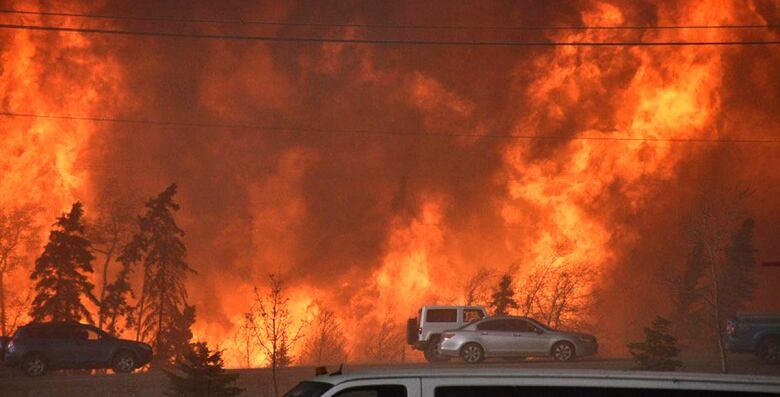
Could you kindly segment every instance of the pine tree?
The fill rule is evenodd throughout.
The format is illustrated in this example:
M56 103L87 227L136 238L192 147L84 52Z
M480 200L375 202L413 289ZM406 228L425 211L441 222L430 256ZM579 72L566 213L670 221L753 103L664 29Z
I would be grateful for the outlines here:
M676 338L671 335L669 329L672 322L660 316L657 315L650 328L644 328L645 338L643 342L632 343L628 345L630 352L634 359L634 365L633 369L638 370L663 371L673 371L682 366L682 362L676 359L680 351L676 344Z
M127 298L135 298L129 279L131 267L124 263L122 268L115 280L106 286L99 310L99 317L104 320L104 326L106 331L114 335L119 335L124 330L118 325L119 318L125 318L125 327L132 327L133 323L133 308Z
M191 305L186 305L181 312L176 312L168 317L169 319L159 337L158 348L156 354L162 358L166 358L169 363L174 363L179 362L190 349L190 341L193 336L191 328L195 322L196 316L195 307Z
M176 224L173 212L181 208L172 200L178 187L173 184L164 191L146 203L146 212L139 220L139 230L122 250L119 260L127 266L140 263L143 269L143 284L136 311L136 339L150 341L154 349L157 360L164 362L173 362L177 351L181 350L181 345L189 342L189 339L184 340L190 333L182 328L190 323L190 317L194 320L194 310L187 307L187 294L184 282L188 272L195 272L186 261L186 249L182 241L184 233Z
M170 396L205 397L227 397L239 395L245 390L234 386L239 374L229 374L224 371L221 351L210 351L205 343L201 342L192 345L181 361L176 365L181 374L167 370L163 370L170 380L170 387L166 395Z
M724 267L720 275L721 300L722 304L721 310L722 318L735 314L752 295L755 288L755 282L751 276L756 267L756 251L752 241L755 222L751 217L742 222L740 226L732 235L730 244L726 249L726 259Z
M86 239L82 222L84 208L80 202L75 202L70 212L59 217L50 235L49 240L41 256L36 260L34 270L29 278L35 281L35 295L30 313L34 321L80 321L84 319L92 324L92 317L82 301L82 297L98 304L92 292L94 287L85 274L93 272L92 263L94 257L90 250L90 242Z
M515 292L512 286L512 277L507 273L502 276L499 283L498 288L491 296L492 299L490 304L493 309L494 315L503 316L509 314L509 309L517 309L519 306L515 298Z

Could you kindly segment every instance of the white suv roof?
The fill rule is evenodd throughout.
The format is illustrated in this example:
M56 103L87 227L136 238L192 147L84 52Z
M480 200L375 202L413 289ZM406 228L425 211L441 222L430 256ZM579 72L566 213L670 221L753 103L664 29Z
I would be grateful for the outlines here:
M438 379L447 380L447 385L453 385L452 380L457 384L478 386L483 385L507 385L597 387L614 387L668 389L727 390L780 393L780 377L751 375L732 375L697 373L589 370L520 369L516 368L421 368L417 369L380 369L351 372L347 369L344 373L337 375L321 375L311 380L336 385L347 382L355 381L376 380L380 384L383 379L416 378L434 380Z
M428 309L461 309L459 308L468 309L480 309L484 310L483 306L474 305L470 306L458 305L426 305L421 307Z

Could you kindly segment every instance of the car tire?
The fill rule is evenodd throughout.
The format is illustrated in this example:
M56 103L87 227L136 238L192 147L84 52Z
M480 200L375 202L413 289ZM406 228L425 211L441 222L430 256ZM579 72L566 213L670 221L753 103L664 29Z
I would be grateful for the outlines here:
M111 368L115 373L131 373L136 367L136 359L134 354L125 350L123 350L116 353L113 358Z
M438 353L438 345L440 339L436 338L431 340L426 347L423 352L425 359L430 363L441 362L446 361L449 359L443 356Z
M35 377L44 375L46 371L47 367L46 361L43 355L38 353L33 353L26 355L22 362L21 368L26 375Z
M757 354L760 359L765 363L770 364L780 364L780 339L776 338L772 338L770 339L766 339L761 342L758 347Z
M573 360L575 357L575 348L573 344L566 341L556 343L551 350L551 356L557 361L565 362Z
M461 358L465 363L470 364L474 364L482 362L484 359L484 350L479 344L475 343L468 343L461 348L460 353Z

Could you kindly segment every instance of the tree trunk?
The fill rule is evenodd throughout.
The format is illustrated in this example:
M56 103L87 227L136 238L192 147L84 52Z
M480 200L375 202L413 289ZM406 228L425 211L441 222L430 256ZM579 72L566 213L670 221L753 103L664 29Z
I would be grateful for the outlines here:
M5 297L4 278L4 271L0 271L0 336L5 337L7 336L7 317Z
M118 241L117 235L115 235L109 248L105 253L106 257L103 266L103 274L101 290L99 301L98 328L102 329L104 324L105 318L104 310L105 312L104 302L107 285L108 273L108 269L115 249Z
M721 373L728 373L728 366L725 348L723 341L721 319L721 308L719 288L719 284L715 267L715 262L713 259L710 264L711 276L712 277L715 305L714 312L715 310L715 327L721 363Z
M163 324L164 310L164 294L161 292L160 297L158 317L158 321L154 345L156 348L155 350L159 351L160 336L162 331Z
M272 366L272 379L274 391L274 395L275 397L279 397L278 389L278 385L276 372L277 372L276 352L274 350L273 354L272 363L271 368Z
M145 302L146 294L148 283L148 277L145 270L144 274L144 278L141 293L139 300L138 306L139 310L138 311L138 315L136 327L136 341L141 341L141 334L143 318L145 306Z

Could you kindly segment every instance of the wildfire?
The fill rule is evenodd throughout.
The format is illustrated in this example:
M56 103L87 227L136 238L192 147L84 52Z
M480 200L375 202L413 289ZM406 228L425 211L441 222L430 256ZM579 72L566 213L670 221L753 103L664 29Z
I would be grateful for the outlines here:
M182 220L192 264L199 274L187 280L191 299L199 311L194 338L219 342L231 367L244 365L235 347L243 314L252 309L255 286L262 289L269 272L285 279L291 312L296 321L309 322L324 310L334 311L345 332L350 360L361 361L367 334L355 335L353 329L374 330L384 319L392 319L400 336L405 322L423 304L463 302L464 286L479 268L511 273L519 290L524 279L551 262L558 267L587 264L596 276L583 287L583 296L616 285L627 272L627 252L643 244L643 234L631 221L680 182L688 164L713 154L710 145L680 145L679 141L777 133L777 113L755 110L762 104L746 103L740 113L759 112L766 126L745 132L727 118L727 104L738 100L728 76L740 64L739 49L707 46L606 48L557 47L519 52L490 49L491 65L469 51L453 57L452 49L427 48L414 55L397 48L357 48L341 44L294 47L277 45L162 41L9 30L0 32L0 111L26 114L118 117L139 114L153 120L225 119L248 124L308 126L329 130L370 128L399 133L377 137L287 133L224 128L206 129L151 125L123 125L52 118L3 116L0 144L0 207L31 205L42 208L36 220L43 240L54 218L77 199L85 202L88 216L94 216L98 196L110 179L147 198L173 180L182 186ZM714 4L691 1L682 6L660 3L648 25L767 23L765 13L757 4L725 1ZM577 30L551 32L547 38L565 41L595 41L619 38L719 40L727 33L707 30L621 32ZM635 25L642 11L629 4L590 0L573 16L584 25ZM17 297L29 287L29 268L37 253L30 252L27 264L5 278ZM768 91L777 78L773 62L757 63L749 78ZM736 175L753 176L764 165L743 152ZM469 137L494 130L523 136L538 135L556 139L501 139ZM571 315L584 321L606 315L594 309ZM407 132L438 133L444 131L467 136L404 136ZM90 3L68 2L71 11L91 12ZM256 350L249 361L263 365L267 354ZM53 21L25 15L23 23L47 24ZM81 19L63 18L61 25L87 24ZM294 19L296 12L286 8L278 13ZM33 1L17 8L43 9ZM351 28L348 37L360 37L361 31ZM484 74L473 65L495 68ZM613 340L616 352L622 348L622 340ZM753 33L732 32L730 38Z

